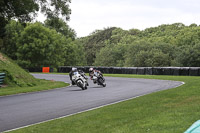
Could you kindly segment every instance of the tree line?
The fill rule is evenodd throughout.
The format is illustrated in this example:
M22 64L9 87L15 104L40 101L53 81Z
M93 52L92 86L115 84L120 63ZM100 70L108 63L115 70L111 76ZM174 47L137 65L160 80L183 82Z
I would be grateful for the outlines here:
M70 28L66 21L69 21L71 11L69 7L70 0L18 0L20 1L12 0L0 1L1 5L0 10L0 52L4 53L15 61L24 68L34 68L46 66L54 67L55 68L62 65L69 66L107 66L130 67L151 67L174 66L195 67L200 66L200 26L193 24L187 26L181 23L165 24L155 27L148 28L144 30L132 29L126 30L116 27L105 28L102 30L96 30L88 36L80 38L77 38L74 30ZM46 16L45 22L32 22L37 14L39 10Z
M200 26L193 24L187 26L181 23L175 23L173 24L164 24L157 27L152 27L141 31L137 29L124 30L120 28L115 27L107 28L103 30L98 30L94 32L89 36L78 39L85 49L86 53L86 59L88 65L101 66L107 66L130 67L164 67L173 66L196 67L200 66L200 56L199 52L200 48Z
M0 52L4 53L12 59L16 61L20 66L27 69L31 68L35 68L47 66L55 68L62 65L85 65L85 57L83 50L83 46L76 43L76 34L74 30L70 28L67 22L70 18L71 10L69 7L69 3L71 3L71 0L18 0L20 1L12 0L0 1L1 6L0 9ZM46 19L44 23L38 22L33 22L38 14L39 11L45 15Z
M31 23L21 23L15 20L11 20L5 27L5 35L3 38L3 43L0 43L0 50L14 60L21 66L24 68L36 68L46 66L54 67L55 68L59 66L106 66L129 67L165 67L172 66L195 67L200 66L200 27L195 24L191 24L189 27L181 23L177 23L165 25L161 25L157 27L148 28L142 31L137 29L124 30L116 27L106 28L102 30L96 30L88 36L80 38L76 38L76 34L74 30L69 27L66 22L58 18L52 18L47 20L43 23L39 22Z
M75 33L63 20L59 19L56 20L56 26L52 25L52 21L55 21L55 19L47 19L44 24L39 22L31 23L26 23L26 26L22 25L19 21L12 20L7 24L5 28L6 30L5 35L3 39L3 43L0 44L1 51L14 60L21 66L24 68L38 68L48 66L55 68L59 66L66 65L66 66L73 65L85 65L84 62L85 58L84 53L83 46L76 43L75 38L76 37Z

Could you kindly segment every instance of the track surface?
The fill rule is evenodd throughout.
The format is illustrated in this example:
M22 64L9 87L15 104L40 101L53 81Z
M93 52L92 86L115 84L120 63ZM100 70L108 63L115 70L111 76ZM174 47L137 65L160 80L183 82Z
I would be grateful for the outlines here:
M105 88L92 83L89 79L89 86L87 90L82 91L79 87L73 86L56 89L47 91L25 94L14 95L10 96L6 96L0 97L0 132L40 122L64 116L72 114L93 108L100 106L139 96L162 90L176 87L182 84L182 82L171 81L161 80L143 79L123 78L105 77L107 85ZM62 81L66 82L70 82L69 76L65 75L43 74L32 74L37 78L52 80Z

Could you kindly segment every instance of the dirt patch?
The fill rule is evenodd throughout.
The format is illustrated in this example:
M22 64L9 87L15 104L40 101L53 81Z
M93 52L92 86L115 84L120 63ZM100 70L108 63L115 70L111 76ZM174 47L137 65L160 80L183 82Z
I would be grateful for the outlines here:
M4 88L9 86L8 85L4 85L4 84L0 86L0 88Z
M6 61L7 60L0 52L0 60L2 61Z

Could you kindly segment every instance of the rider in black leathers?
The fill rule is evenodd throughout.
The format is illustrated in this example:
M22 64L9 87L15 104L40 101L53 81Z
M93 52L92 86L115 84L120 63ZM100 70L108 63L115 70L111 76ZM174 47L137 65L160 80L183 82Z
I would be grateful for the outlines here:
M89 70L89 74L91 81L92 79L95 84L96 82L96 80L93 80L93 77L98 75L95 75L95 72L102 74L101 71L97 70L93 68L90 68Z

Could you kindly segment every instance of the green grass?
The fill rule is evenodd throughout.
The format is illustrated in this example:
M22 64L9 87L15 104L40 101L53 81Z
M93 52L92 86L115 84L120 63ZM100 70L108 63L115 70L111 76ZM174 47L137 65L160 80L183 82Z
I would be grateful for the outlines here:
M6 73L6 76L3 87L0 87L0 96L15 94L21 93L25 93L39 91L56 88L64 87L70 85L62 82L49 81L37 79L35 78L27 72L20 67L13 61L6 56L4 54L0 53L0 73L2 72Z
M27 133L31 132L38 133L144 133L148 132L153 133L180 133L185 131L194 122L200 118L200 77L178 76L161 76L139 75L135 75L105 74L105 76L121 77L138 78L158 79L169 80L182 81L186 83L181 86L176 88L153 93L130 100L119 103L90 111L67 117L35 125L21 129L13 131L11 132L18 133Z
M44 80L40 80L38 81L36 86L28 87L24 87L12 86L0 88L0 96L10 95L22 93L27 93L41 91L53 89L58 88L65 87L69 85L69 84L62 82L50 81Z
M5 84L9 86L27 87L29 87L37 85L38 81L37 79L36 79L31 75L20 67L13 61L6 56L1 53L0 54L0 72L2 72L6 73L6 77L4 83Z

